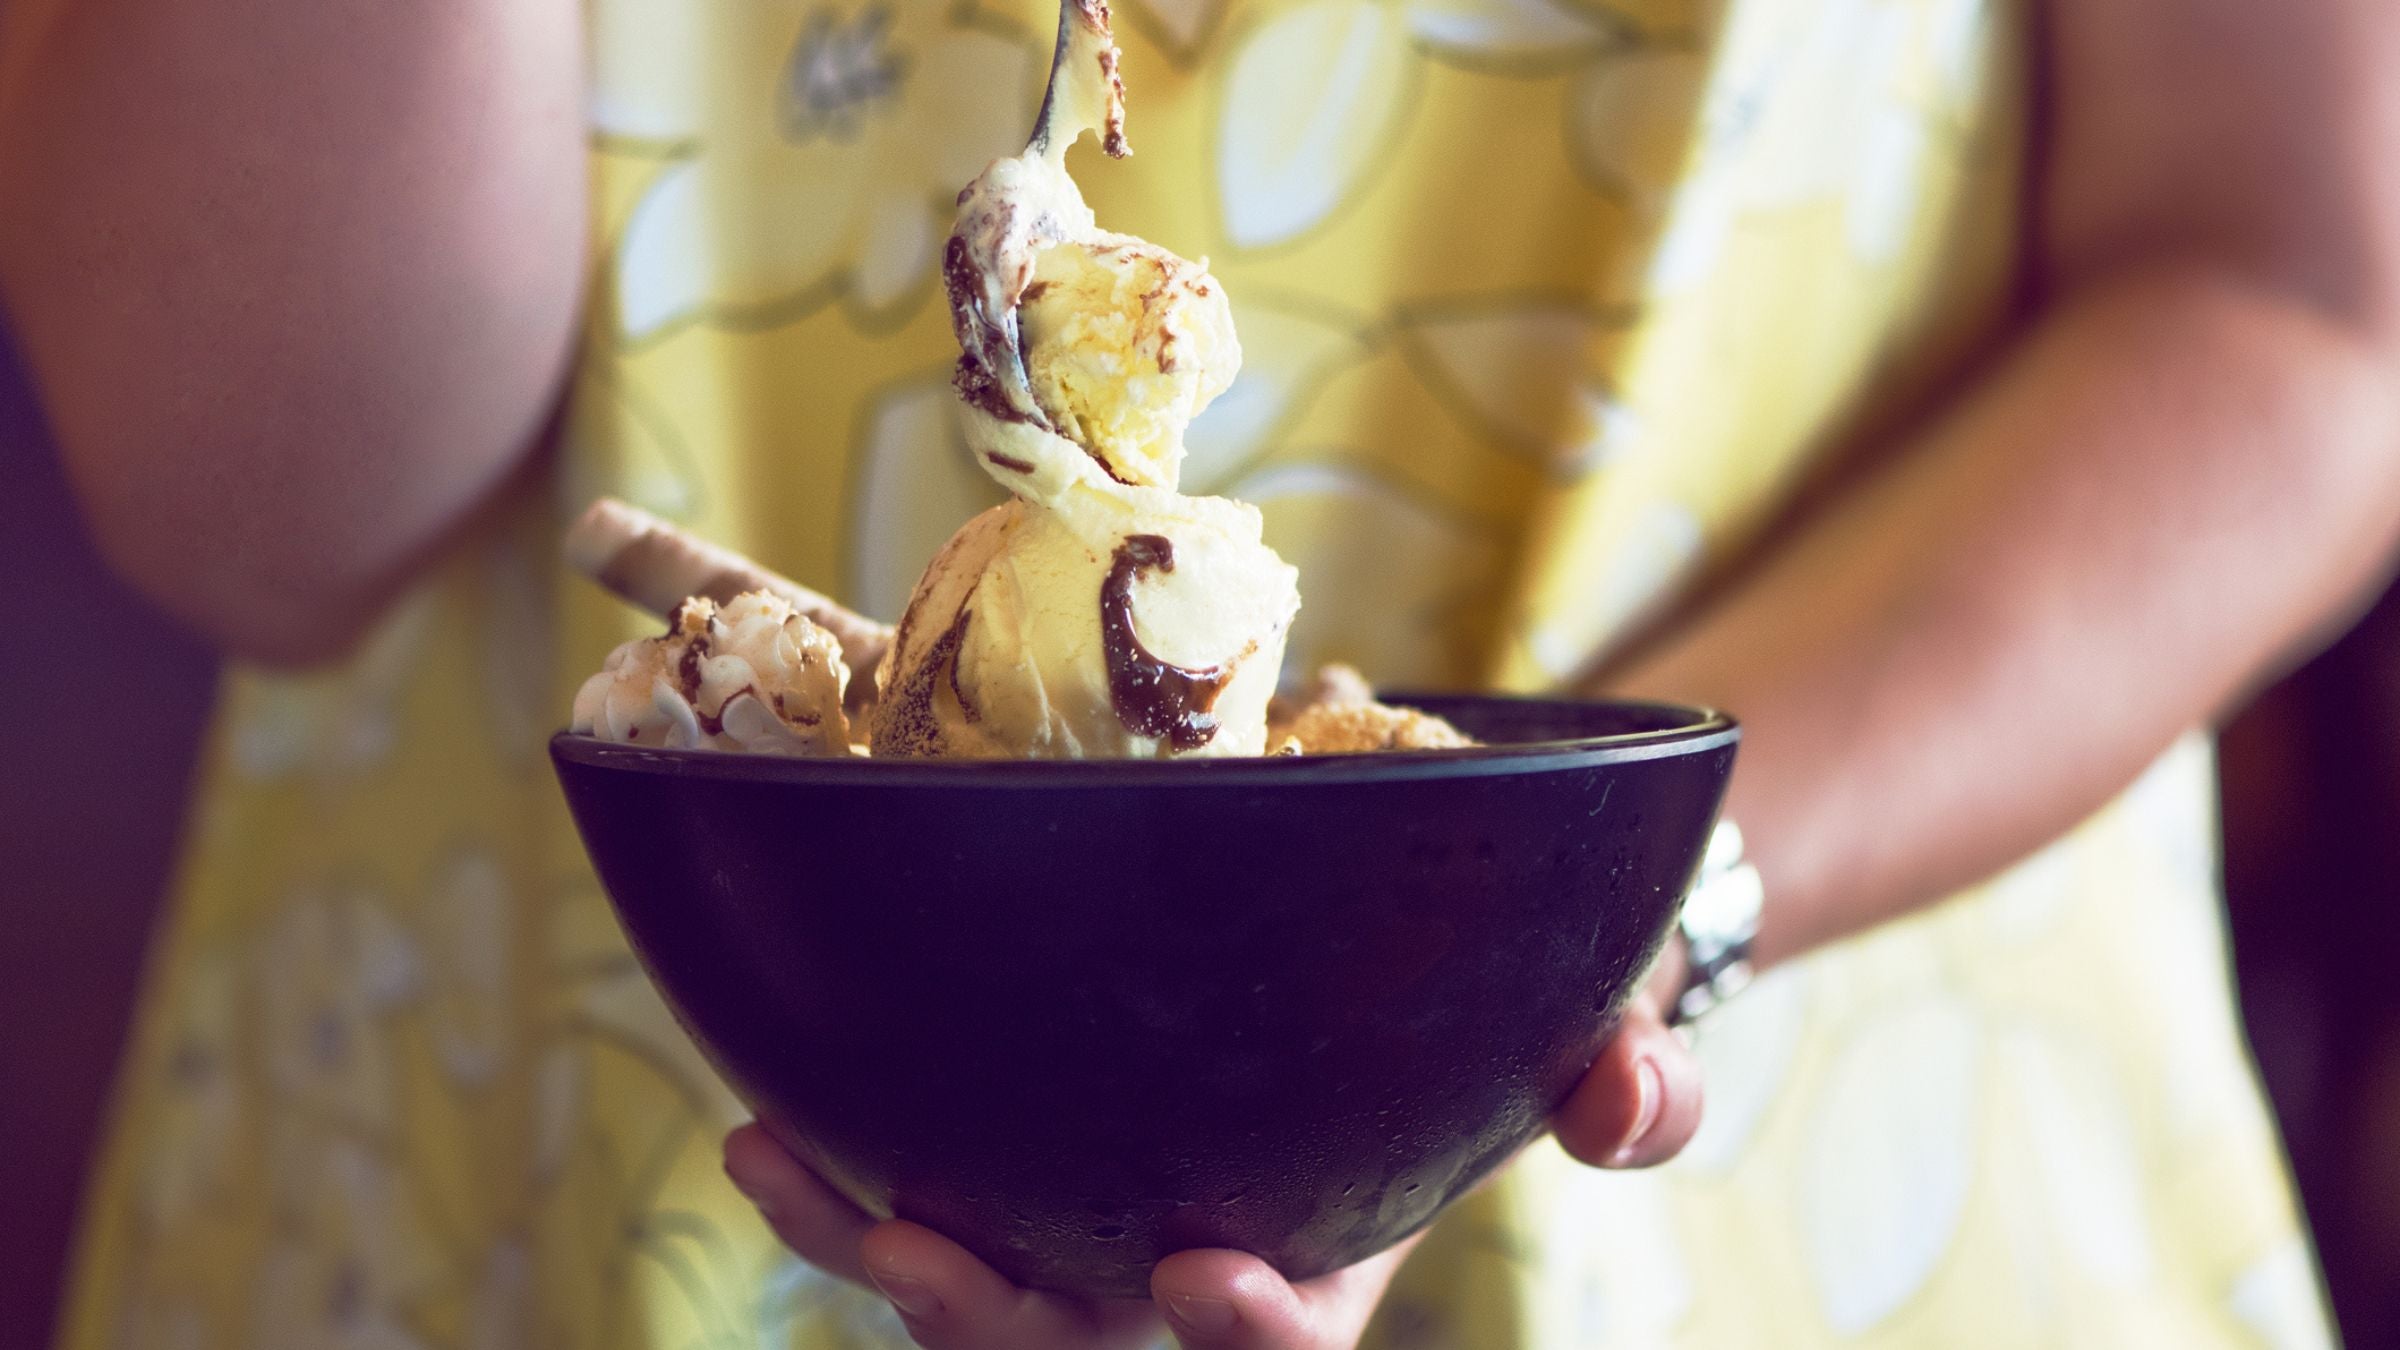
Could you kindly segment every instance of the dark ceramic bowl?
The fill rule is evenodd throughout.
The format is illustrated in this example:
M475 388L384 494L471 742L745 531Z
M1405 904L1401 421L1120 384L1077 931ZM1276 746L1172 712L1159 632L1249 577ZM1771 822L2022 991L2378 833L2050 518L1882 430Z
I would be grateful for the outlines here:
M916 1220L956 1239L1019 1283L1086 1294L1141 1295L1157 1258L1196 1245L1251 1250L1296 1280L1348 1265L1404 1238L1536 1134L1585 1067L1669 930L1716 813L1739 733L1724 716L1660 705L1414 698L1488 743L1473 751L1164 763L795 760L639 749L560 735L552 755L583 840L638 954L688 1030L778 1138L865 1211Z

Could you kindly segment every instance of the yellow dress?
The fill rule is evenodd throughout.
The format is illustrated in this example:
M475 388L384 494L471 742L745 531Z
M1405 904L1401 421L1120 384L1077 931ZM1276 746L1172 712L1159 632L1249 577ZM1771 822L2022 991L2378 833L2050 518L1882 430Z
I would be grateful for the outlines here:
M641 622L558 573L557 521L598 492L616 492L888 616L935 545L995 491L957 447L945 383L954 350L934 268L956 188L1023 137L1050 47L1050 0L589 0L594 249L589 318L566 449L545 488L502 507L332 673L230 677L185 865L85 1232L65 1346L852 1350L905 1344L888 1311L785 1257L718 1173L718 1139L740 1117L631 965L567 824L543 754L577 679ZM1904 404L1987 336L2010 294L2026 83L2018 11L1996 0L1120 0L1134 159L1076 162L1102 222L1214 260L1248 353L1242 378L1194 430L1187 487L1253 500L1305 586L1294 660L1350 659L1382 681L1542 687L1666 606L1756 530L1824 446ZM1775 973L1703 1028L1709 1120L1683 1160L1643 1176L1581 1171L1548 1149L1448 1216L1402 1274L1369 1340L1390 1350L1685 1346L2314 1346L2330 1341L2305 1243L2230 1004L2215 890L2208 747L2195 735L2087 825L1972 895Z

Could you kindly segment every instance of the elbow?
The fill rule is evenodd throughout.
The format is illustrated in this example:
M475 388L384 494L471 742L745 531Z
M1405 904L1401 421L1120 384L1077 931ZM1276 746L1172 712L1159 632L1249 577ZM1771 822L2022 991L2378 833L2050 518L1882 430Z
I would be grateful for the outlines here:
M363 485L337 474L312 474L299 467L324 455L282 456L253 444L237 447L183 443L170 453L157 448L178 438L148 439L140 451L96 443L62 426L57 435L70 483L98 553L117 575L162 612L235 660L280 669L316 668L340 660L495 483L487 480L473 497L461 491L444 510L429 510L398 484ZM284 472L247 472L262 462L286 465Z
M533 396L510 410L481 399L414 403L431 415L380 417L324 415L290 399L264 416L189 416L173 406L121 404L95 416L91 400L53 408L53 428L71 486L102 558L139 593L233 658L279 668L320 666L343 658L392 601L537 462L547 415Z
M317 552L295 532L275 528L271 512L228 511L192 485L169 477L92 468L96 458L68 452L68 463L89 532L102 558L119 577L158 609L231 658L275 668L299 669L329 664L343 656L373 616L366 596L347 584L334 560Z
M238 660L281 668L320 666L343 659L393 600L537 462L556 392L550 364L520 361L513 378L474 380L454 368L367 380L323 376L276 360L271 381L206 369L189 375L179 390L142 389L140 397L110 396L130 387L129 377L58 383L46 407L68 478L101 556L129 584L170 616ZM357 360L361 369L391 370L371 351ZM445 386L456 392L446 399L416 392Z

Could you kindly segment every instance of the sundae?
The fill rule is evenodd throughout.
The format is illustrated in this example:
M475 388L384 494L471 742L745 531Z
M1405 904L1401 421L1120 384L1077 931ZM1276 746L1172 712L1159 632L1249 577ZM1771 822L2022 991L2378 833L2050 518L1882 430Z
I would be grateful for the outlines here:
M673 613L667 634L621 646L578 693L573 730L613 740L770 753L993 758L1168 758L1447 747L1469 742L1437 717L1378 704L1355 674L1329 674L1269 730L1286 635L1300 605L1296 572L1263 543L1260 513L1244 503L1178 491L1187 426L1234 378L1241 356L1224 290L1206 268L1144 240L1101 229L1065 166L1067 149L1088 132L1111 157L1124 156L1123 93L1105 0L1065 0L1049 90L1025 152L993 163L961 192L943 275L961 352L952 381L967 447L1010 498L970 520L935 554L893 630L614 502L600 503L568 537L569 558L583 571L652 610Z

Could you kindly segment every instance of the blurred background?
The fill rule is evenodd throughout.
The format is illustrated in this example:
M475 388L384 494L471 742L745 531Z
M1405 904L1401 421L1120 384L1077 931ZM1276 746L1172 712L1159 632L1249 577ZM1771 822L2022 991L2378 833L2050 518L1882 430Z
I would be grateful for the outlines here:
M216 675L209 652L147 609L103 571L82 535L29 394L0 333L0 633L0 685L18 693L16 763L0 779L0 1114L0 1347L45 1344L75 1204L175 842ZM2400 979L2390 954L2400 927L2400 599L2396 592L2323 656L2265 693L2226 728L2222 744L2227 880L2238 976L2260 1068L2279 1112L2344 1334L2352 1347L2400 1346ZM68 640L41 637L62 616L74 621Z

